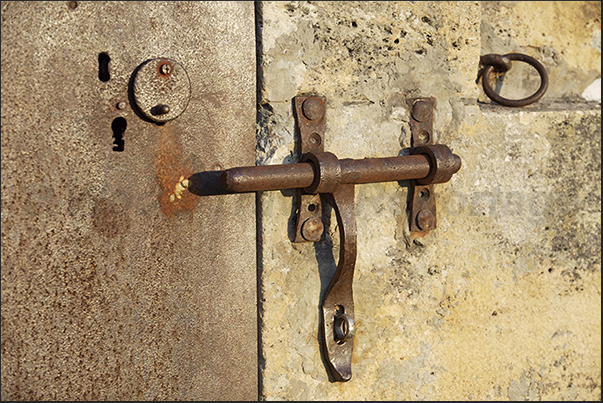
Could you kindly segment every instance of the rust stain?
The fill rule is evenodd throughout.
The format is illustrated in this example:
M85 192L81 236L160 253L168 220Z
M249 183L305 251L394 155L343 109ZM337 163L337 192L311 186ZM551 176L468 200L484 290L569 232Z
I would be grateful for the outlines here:
M128 216L121 206L106 198L99 198L95 203L93 211L93 225L94 229L107 237L112 238L124 233L129 229L130 221Z
M187 179L194 173L191 167L184 163L183 158L183 153L180 134L178 130L171 125L159 126L156 150L155 161L156 177L161 190L158 200L163 214L169 217L181 212L187 212L193 214L199 198L183 188L182 184L183 180Z

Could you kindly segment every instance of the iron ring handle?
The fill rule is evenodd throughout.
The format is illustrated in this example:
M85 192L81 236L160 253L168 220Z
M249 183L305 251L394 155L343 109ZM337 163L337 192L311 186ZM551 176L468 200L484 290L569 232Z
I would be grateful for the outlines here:
M485 94L495 102L505 106L516 107L526 106L539 100L544 94L548 87L548 75L544 66L535 59L525 54L511 53L503 56L493 54L485 55L480 57L480 62L486 65L482 77L482 83ZM509 61L513 60L522 61L533 66L538 72L540 76L541 82L539 89L532 95L526 98L517 100L513 100L502 97L493 90L489 82L490 75L494 69L501 71L506 71L510 69Z

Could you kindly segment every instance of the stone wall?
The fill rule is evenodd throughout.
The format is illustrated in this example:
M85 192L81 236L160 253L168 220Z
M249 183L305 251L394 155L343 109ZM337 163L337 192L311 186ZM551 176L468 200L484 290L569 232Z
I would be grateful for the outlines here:
M260 2L256 3L259 93L257 165L297 162L291 99L298 95L318 94L327 98L325 149L342 158L386 157L406 153L411 143L406 97L436 97L434 128L437 143L446 144L461 157L464 165L448 184L436 185L438 228L422 239L409 238L407 211L408 182L357 185L355 202L359 244L353 290L357 327L352 363L353 378L345 383L330 382L318 344L320 300L336 267L340 239L333 212L325 240L317 243L292 243L289 238L295 217L291 191L258 193L261 400L473 400L600 399L601 382L600 315L600 100L590 102L581 95L600 75L600 2ZM522 52L539 59L550 73L550 88L540 102L521 109L494 105L484 96L478 76L480 54ZM504 97L523 97L538 87L538 75L516 62L502 79Z

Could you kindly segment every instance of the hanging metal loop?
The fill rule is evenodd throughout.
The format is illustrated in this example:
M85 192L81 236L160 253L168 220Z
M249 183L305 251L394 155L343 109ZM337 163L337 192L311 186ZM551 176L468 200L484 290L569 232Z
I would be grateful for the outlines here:
M484 55L480 57L480 63L486 66L482 74L482 83L485 94L495 102L505 106L517 107L526 106L539 100L544 94L548 87L548 75L545 68L536 59L524 54L514 53L510 53L505 55L491 54ZM502 71L508 71L511 67L511 62L513 60L526 62L534 67L538 72L540 76L541 82L539 89L532 95L524 99L514 100L505 98L496 93L491 87L489 78L493 70Z

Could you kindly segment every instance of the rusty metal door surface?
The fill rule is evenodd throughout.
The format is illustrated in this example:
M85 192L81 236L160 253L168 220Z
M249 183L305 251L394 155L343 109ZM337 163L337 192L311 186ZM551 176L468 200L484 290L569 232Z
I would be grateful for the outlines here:
M255 163L255 50L253 2L2 2L1 116L2 322L2 400L257 400L257 344L255 194L219 195L201 198L189 192L179 192L178 182L196 172L213 171ZM179 101L177 117L165 122L154 122L135 109L132 87L141 64L154 59L171 60L187 73L190 93Z

